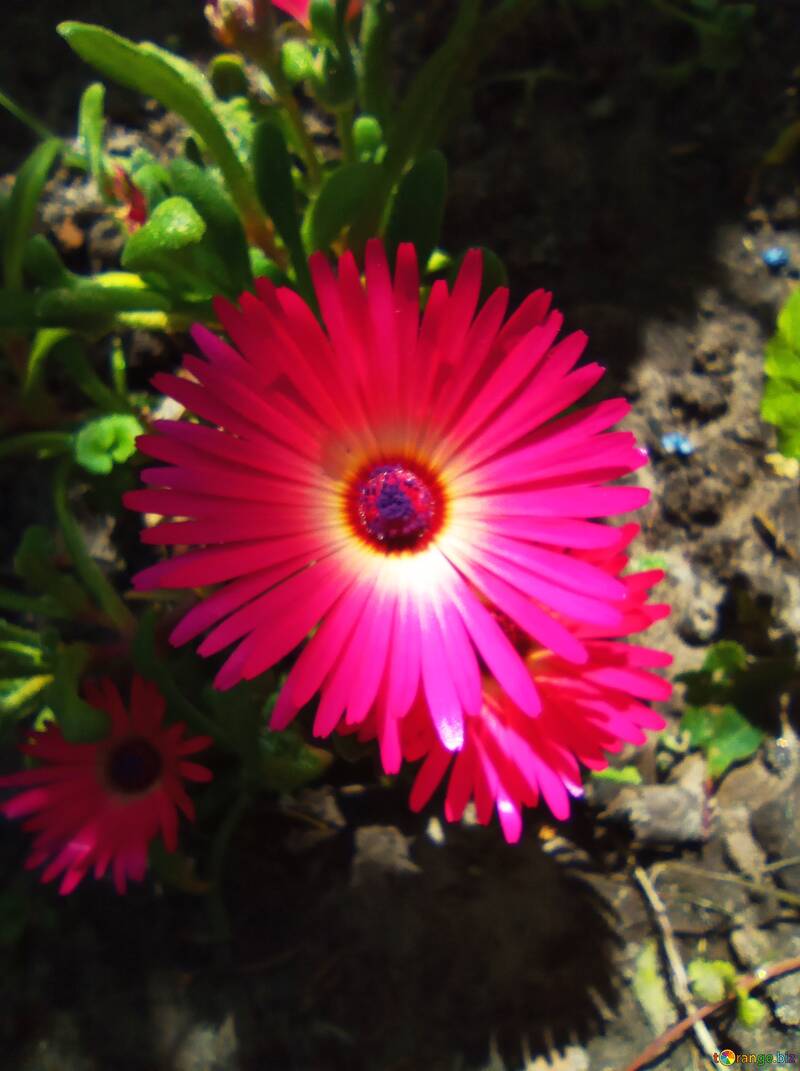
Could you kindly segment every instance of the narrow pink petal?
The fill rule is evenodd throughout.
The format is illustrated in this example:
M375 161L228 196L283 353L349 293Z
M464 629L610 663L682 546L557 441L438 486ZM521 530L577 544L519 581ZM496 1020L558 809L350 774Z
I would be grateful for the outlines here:
M511 700L527 715L534 716L541 710L541 702L530 673L523 660L496 621L486 609L468 590L459 602L459 610L474 642L491 673Z
M294 649L352 581L336 555L321 560L290 577L230 616L210 632L197 650L204 656L214 654L250 633L254 652L266 668Z
M422 681L432 720L442 744L451 752L463 746L464 730L462 708L447 656L446 640L433 606L422 602L417 608L420 616Z

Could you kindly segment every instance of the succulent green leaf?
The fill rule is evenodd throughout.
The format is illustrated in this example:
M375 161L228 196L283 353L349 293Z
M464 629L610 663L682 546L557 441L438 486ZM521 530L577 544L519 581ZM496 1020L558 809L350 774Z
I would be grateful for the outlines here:
M104 149L103 151L105 119L104 113L105 95L105 86L101 83L92 83L84 92L81 98L79 109L78 133L89 164L89 169L101 194L104 192L105 176Z
M756 998L750 997L744 994L740 994L737 1000L737 1017L740 1023L748 1029L752 1029L760 1025L764 1020L768 1013L768 1008L766 1004Z
M307 299L313 301L313 290L298 220L295 188L293 183L291 161L283 132L275 123L265 119L256 129L253 142L252 159L257 194L264 209L272 219L276 229L289 252L293 265L298 287Z
M51 138L41 143L25 161L16 176L10 199L4 233L3 259L5 286L12 290L22 289L22 268L25 245L34 222L40 197L50 172L63 149L60 139Z
M138 311L169 311L172 306L168 298L153 289L130 286L107 287L88 281L76 287L54 289L43 292L37 303L38 322L49 327L102 331L110 328L115 313Z
M392 101L390 49L391 38L388 0L366 0L362 14L360 38L360 53L361 57L359 85L360 104L363 111L374 116L383 124L387 121L391 113Z
M765 365L766 380L761 408L762 419L778 426L779 449L785 456L800 458L800 289L795 289L779 314L776 334L767 343Z
M757 751L764 738L763 732L751 725L735 707L727 705L720 708L688 706L681 720L681 730L689 734L690 744L705 753L710 776L715 779L721 777L733 763L749 758Z
M288 82L293 86L298 84L310 77L314 69L313 53L302 41L291 39L285 42L281 49L281 69Z
M328 751L306 744L297 730L291 728L280 732L264 731L260 737L261 760L261 771L264 787L279 792L291 792L316 779L322 775L331 763L333 757Z
M342 232L351 225L375 187L376 178L380 175L378 166L370 163L354 163L341 166L329 175L316 200L310 208L306 224L309 245L314 250L326 250Z
M687 973L691 986L692 992L706 1003L714 1003L722 1000L731 993L737 974L734 965L727 961L721 960L709 961L698 957L690 962L687 969Z
M138 420L133 416L124 414L113 414L92 421L84 426L78 433L75 440L75 457L79 464L94 474L108 474L115 464L123 464L132 457L136 450L135 440L144 430Z
M25 244L23 255L23 273L26 278L35 284L51 287L62 287L75 285L77 277L67 270L54 246L44 235L37 234L30 237Z
M31 711L34 702L52 681L52 676L48 674L34 674L34 675L12 678L0 678L0 716L11 715L22 717Z
M169 175L172 187L176 194L187 199L202 218L205 228L199 252L207 263L208 272L218 281L218 291L234 297L252 285L248 247L242 223L227 194L210 172L185 159L177 159L169 166Z
M386 230L386 243L391 261L399 243L410 242L416 247L419 262L425 264L438 243L442 225L447 191L447 166L445 158L439 150L431 150L420 157L401 180L395 196Z
M170 256L200 242L206 231L206 226L202 218L188 199L176 196L167 199L156 207L144 225L129 236L122 254L122 266L130 270L137 271L160 270Z
M235 97L243 97L248 95L249 90L246 70L243 58L235 53L226 53L215 56L211 61L208 68L208 76L215 93L221 100L228 100Z
M85 702L79 695L80 680L90 657L90 650L86 644L69 644L58 646L55 655L54 678L47 688L46 698L66 739L74 743L97 741L107 735L109 726L108 715Z
M360 115L353 124L353 141L357 159L363 162L377 161L385 148L381 124L374 115Z
M44 595L72 616L77 616L86 608L88 601L86 593L73 577L60 571L56 566L56 551L52 535L43 525L33 525L26 529L18 546L14 558L14 568L17 575L31 591Z

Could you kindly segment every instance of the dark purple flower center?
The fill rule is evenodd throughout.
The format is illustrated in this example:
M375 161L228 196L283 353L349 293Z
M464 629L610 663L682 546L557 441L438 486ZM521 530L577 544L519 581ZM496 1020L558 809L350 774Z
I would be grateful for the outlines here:
M158 750L145 738L131 738L120 743L110 754L107 761L107 774L112 787L120 792L130 794L142 793L148 789L158 780L163 768L162 757Z
M353 509L358 528L370 543L388 553L407 550L422 549L439 527L441 515L441 495L434 479L424 475L406 463L397 462L380 464L368 470L356 480L353 491Z

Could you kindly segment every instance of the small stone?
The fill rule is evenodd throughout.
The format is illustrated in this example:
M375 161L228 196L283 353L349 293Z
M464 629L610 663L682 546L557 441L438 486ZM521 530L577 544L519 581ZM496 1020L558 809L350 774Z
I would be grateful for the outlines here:
M783 246L774 246L762 251L761 258L766 267L773 272L777 272L789 263L789 253Z

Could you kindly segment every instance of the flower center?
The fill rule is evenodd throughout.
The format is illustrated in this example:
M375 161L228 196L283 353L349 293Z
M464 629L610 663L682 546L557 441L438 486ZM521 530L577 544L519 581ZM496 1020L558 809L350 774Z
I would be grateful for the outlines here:
M145 738L131 738L119 744L109 755L106 768L108 778L113 788L122 793L131 794L142 793L148 789L158 780L163 768L162 758L158 750Z
M442 495L435 477L406 462L387 462L363 470L355 480L351 494L351 517L357 532L372 545L387 553L423 549L440 527L443 513Z

